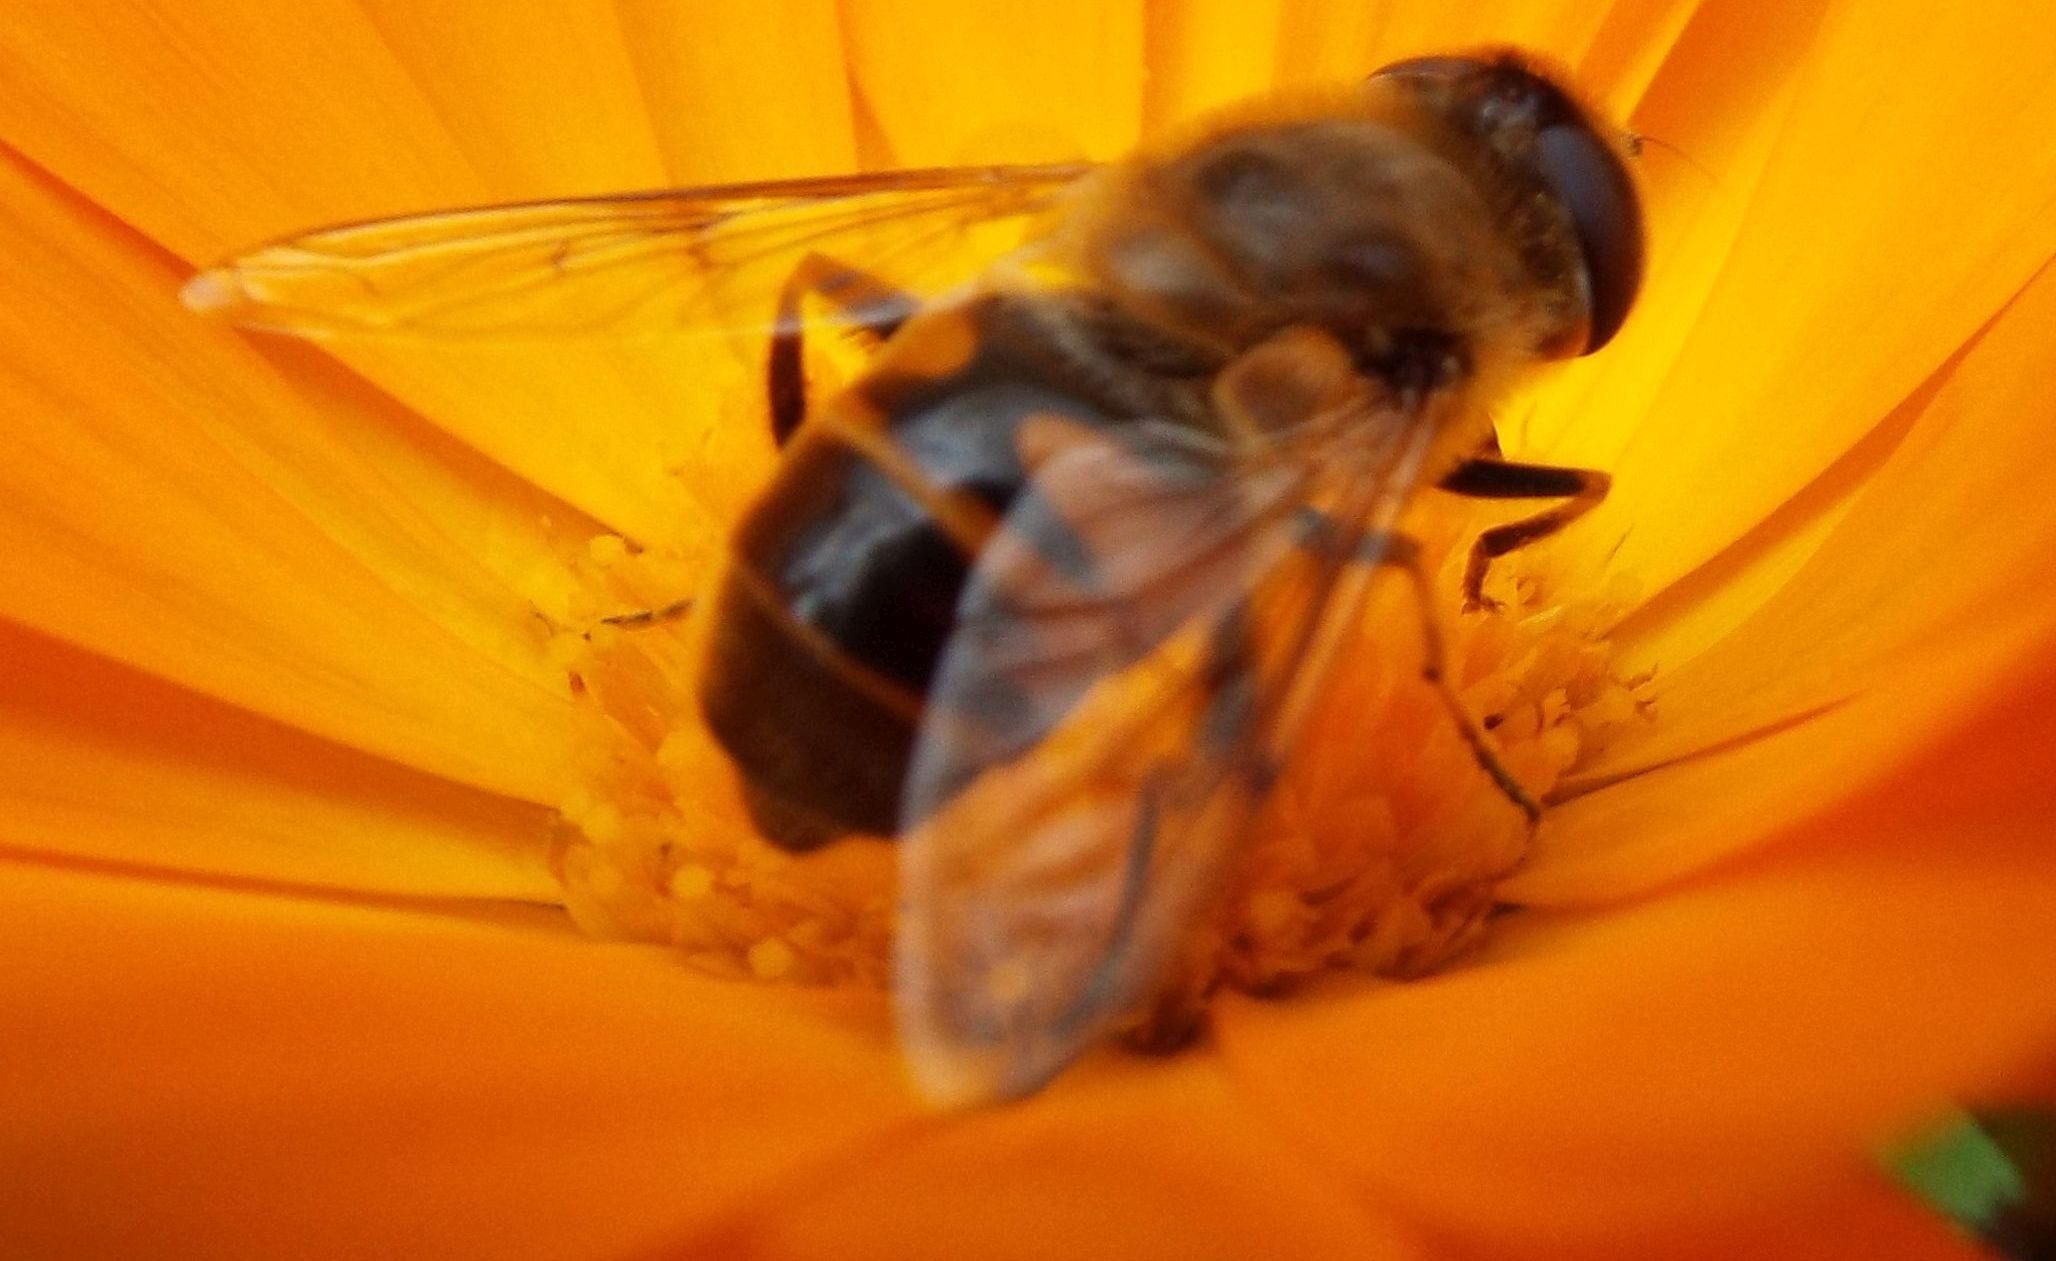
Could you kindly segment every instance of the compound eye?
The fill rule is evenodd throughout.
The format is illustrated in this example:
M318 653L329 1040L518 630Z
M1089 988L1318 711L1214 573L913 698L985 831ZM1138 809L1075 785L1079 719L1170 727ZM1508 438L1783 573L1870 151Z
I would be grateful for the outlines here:
M1621 156L1580 119L1544 126L1537 134L1537 169L1571 220L1585 268L1588 294L1588 329L1582 354L1590 354L1609 342L1624 322L1638 292L1644 267L1644 242L1639 201Z

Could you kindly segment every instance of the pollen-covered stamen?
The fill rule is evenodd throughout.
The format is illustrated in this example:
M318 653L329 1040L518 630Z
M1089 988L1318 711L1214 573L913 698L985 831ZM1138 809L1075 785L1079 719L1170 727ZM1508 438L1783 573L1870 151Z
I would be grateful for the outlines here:
M1417 616L1402 582L1382 583L1258 821L1217 916L1194 931L1173 983L1130 1031L1131 1042L1150 1049L1174 1043L1195 1025L1207 998L1220 987L1273 995L1321 973L1344 970L1402 979L1432 972L1478 941L1496 905L1495 885L1520 865L1533 834L1522 811L1493 785L1432 689L1420 679ZM1611 612L1603 603L1554 605L1541 579L1512 558L1494 572L1495 609L1459 613L1467 509L1436 502L1417 514L1414 528L1441 562L1438 584L1452 682L1506 770L1535 798L1542 798L1565 774L1650 716L1641 685L1614 675L1603 631Z
M1195 927L1171 985L1129 1031L1136 1045L1170 1047L1187 1037L1220 987L1272 994L1326 971L1414 977L1445 964L1485 932L1497 883L1520 864L1532 834L1524 815L1491 783L1421 671L1419 613L1397 574L1382 580L1251 833L1219 911ZM894 847L865 837L796 857L752 833L733 766L701 724L692 688L707 610L697 603L662 618L635 615L692 601L684 576L707 562L602 541L589 549L587 622L558 636L556 650L587 701L629 737L583 794L565 804L559 868L574 916L597 935L669 942L704 970L730 977L813 984L885 984L891 947ZM1441 496L1424 495L1408 524L1435 570L1451 680L1502 764L1533 797L1544 797L1560 778L1649 715L1638 684L1615 676L1601 633L1610 611L1599 603L1558 605L1520 554L1493 568L1494 610L1462 614L1460 588L1475 510Z
M578 625L560 632L551 646L575 691L610 720L616 738L603 772L561 808L564 825L555 859L569 909L580 925L597 936L668 942L691 962L719 976L793 982L882 984L890 945L892 858L884 844L839 846L802 860L765 843L750 828L734 770L701 721L694 687L707 611L699 592L716 559L640 549L603 537L588 548L580 566L587 585Z

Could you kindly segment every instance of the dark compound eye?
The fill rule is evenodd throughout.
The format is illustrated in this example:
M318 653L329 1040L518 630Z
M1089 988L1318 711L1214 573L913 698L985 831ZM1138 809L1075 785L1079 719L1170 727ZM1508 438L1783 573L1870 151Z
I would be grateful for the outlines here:
M1589 354L1607 344L1623 324L1638 292L1645 262L1641 210L1634 186L1619 152L1603 139L1586 113L1556 84L1509 55L1484 57L1438 56L1409 59L1384 67L1372 77L1398 79L1456 116L1469 115L1475 128L1488 131L1516 122L1533 133L1532 173L1566 211L1578 243L1588 294L1587 333L1581 354Z
M1588 332L1583 353L1590 354L1609 342L1625 320L1640 287L1644 263L1644 246L1639 201L1618 153L1581 121L1544 127L1537 136L1538 170L1569 214L1580 245L1589 291Z

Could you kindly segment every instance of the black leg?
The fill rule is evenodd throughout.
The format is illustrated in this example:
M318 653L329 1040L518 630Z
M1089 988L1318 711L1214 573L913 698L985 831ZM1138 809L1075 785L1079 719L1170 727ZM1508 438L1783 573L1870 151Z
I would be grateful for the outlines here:
M626 628L639 628L681 618L694 607L694 598L686 597L656 608L645 609L601 618L603 624Z
M1440 489L1462 496L1487 499L1564 498L1566 502L1542 514L1486 530L1474 543L1467 563L1463 586L1465 610L1470 611L1490 606L1482 591L1490 565L1495 559L1555 533L1596 507L1610 489L1610 475L1599 471L1509 462L1490 458L1472 458L1459 466L1439 482Z
M891 337L917 307L916 298L879 279L822 255L810 253L800 261L780 292L767 363L767 389L772 437L783 448L804 419L807 407L803 357L804 323L800 315L803 301L810 293L829 302L856 327L879 343Z
M1497 758L1480 724L1469 713L1448 674L1446 644L1436 615L1432 583L1422 563L1418 541L1399 533L1373 532L1360 536L1353 549L1355 558L1381 566L1401 569L1409 579L1420 620L1423 651L1423 678L1435 688L1446 710L1477 763L1501 793L1533 823L1539 820L1542 807ZM1311 547L1335 547L1337 533L1328 517L1311 508L1301 508L1299 528Z
M1384 563L1401 568L1408 576L1419 612L1424 655L1423 677L1435 688L1458 731L1472 752L1473 758L1500 791L1533 824L1540 820L1541 806L1500 761L1488 743L1482 727L1469 713L1447 672L1447 654L1441 627L1434 614L1434 592L1429 578L1419 559L1417 546L1394 550Z

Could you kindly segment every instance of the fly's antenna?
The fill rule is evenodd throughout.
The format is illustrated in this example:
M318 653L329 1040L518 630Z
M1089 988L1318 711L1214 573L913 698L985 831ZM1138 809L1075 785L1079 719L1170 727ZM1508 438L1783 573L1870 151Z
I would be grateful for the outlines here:
M1717 175L1681 148L1659 138L1630 130L1624 133L1624 142L1631 156L1640 157L1645 146L1660 149L1674 156L1700 175L1717 191L1722 190L1722 183Z

